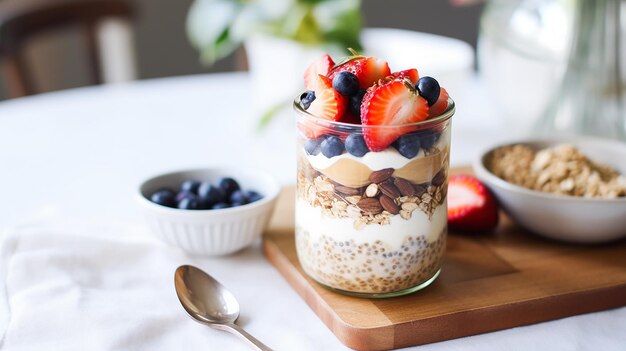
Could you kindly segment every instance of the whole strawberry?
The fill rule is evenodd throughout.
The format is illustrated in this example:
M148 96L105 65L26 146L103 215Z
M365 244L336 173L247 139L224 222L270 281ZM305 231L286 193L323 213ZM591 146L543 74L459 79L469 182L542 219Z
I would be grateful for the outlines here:
M449 178L447 195L448 209L448 224L450 229L471 232L488 231L492 230L497 226L499 217L497 201L490 191L476 178L467 175L457 175Z

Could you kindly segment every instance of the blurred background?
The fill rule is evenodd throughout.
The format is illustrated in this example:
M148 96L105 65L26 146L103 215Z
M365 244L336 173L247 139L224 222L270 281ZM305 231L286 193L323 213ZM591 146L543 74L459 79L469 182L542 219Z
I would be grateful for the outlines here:
M130 23L133 35L132 47L135 57L135 77L139 79L184 75L245 69L245 63L241 63L241 52L237 51L217 61L212 65L203 64L200 60L200 54L190 43L186 31L186 23L188 12L194 0L131 0L135 13ZM365 27L376 27L399 28L438 34L460 39L475 46L477 41L478 23L482 6L459 7L453 6L451 2L442 0L423 0L417 1L395 0L363 0L361 6ZM24 51L38 91L48 91L88 85L89 69L85 56L81 32L73 26L39 34L26 44ZM1 71L0 76L0 99L8 99L6 71ZM0 0L0 4L13 3L38 2L32 0ZM6 14L0 13L0 23ZM0 41L8 39L0 37ZM43 0L51 2L56 0Z

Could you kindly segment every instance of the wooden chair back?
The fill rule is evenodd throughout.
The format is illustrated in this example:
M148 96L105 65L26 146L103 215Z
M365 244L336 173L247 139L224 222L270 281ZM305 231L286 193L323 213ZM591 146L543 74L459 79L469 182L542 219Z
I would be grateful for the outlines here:
M0 4L0 59L3 63L3 69L10 96L18 97L37 93L24 53L24 47L30 40L40 34L70 26L76 27L81 31L89 67L90 83L95 84L103 84L102 63L100 57L97 28L100 22L109 18L121 18L131 20L134 16L134 8L128 1L122 0L2 0Z

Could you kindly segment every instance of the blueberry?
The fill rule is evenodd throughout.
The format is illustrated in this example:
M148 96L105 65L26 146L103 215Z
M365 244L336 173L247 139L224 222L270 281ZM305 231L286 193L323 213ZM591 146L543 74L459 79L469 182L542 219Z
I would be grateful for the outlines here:
M320 150L320 145L323 140L324 140L324 136L316 139L309 139L304 142L304 148L307 153L311 155L315 155L319 154Z
M363 98L366 93L366 89L360 89L356 94L350 97L349 106L349 111L355 116L360 117L361 111L361 106Z
M208 182L203 182L200 186L198 190L198 195L202 203L202 207L206 207L207 208L211 206L216 203L221 202L225 200L225 196L224 191L220 188L211 184Z
M424 132L419 133L420 143L421 147L426 149L430 149L438 140L441 134L433 131L426 131Z
M305 91L300 97L300 104L303 109L306 110L310 107L311 103L316 99L315 92L313 91Z
M226 196L226 198L229 198L231 194L235 191L240 189L240 187L238 183L232 178L228 177L223 177L225 178L221 178L218 182L218 187L222 189Z
M343 71L337 74L336 74L332 81L332 85L334 89L342 95L348 97L353 96L358 93L359 87L359 82L358 77L354 74L347 71Z
M235 207L242 206L248 203L240 202L233 202L229 205L232 207Z
M171 207L175 207L176 205L175 193L170 189L162 189L155 192L150 196L150 200L155 203L164 206Z
M197 194L198 188L200 187L201 183L200 181L194 180L186 180L181 184L180 191L185 191Z
M368 153L369 151L362 134L353 133L355 134L351 134L346 138L345 145L346 150L351 154L357 157L361 157Z
M416 88L421 96L425 98L430 106L436 103L439 97L440 93L440 86L438 82L433 78L428 76L424 76L419 79L416 85Z
M175 198L177 203L181 201L183 199L189 197L196 197L198 196L194 193L189 191L182 190L177 193Z
M195 196L193 197L186 197L184 198L179 202L177 207L180 209L195 210L200 208L199 200Z
M420 136L416 134L407 134L402 136L396 141L394 145L400 154L409 159L415 157L418 153L420 149Z
M215 210L216 209L220 209L229 208L230 206L228 203L220 202L213 205L212 205L211 209Z
M345 148L343 143L339 137L333 136L328 136L321 142L320 149L323 155L329 158L340 155L342 154Z
M229 199L233 207L235 203L247 204L249 201L247 194L247 193L242 190L235 190L231 195Z
M257 192L253 190L251 190L247 192L247 197L250 203L257 201L263 198L263 196Z

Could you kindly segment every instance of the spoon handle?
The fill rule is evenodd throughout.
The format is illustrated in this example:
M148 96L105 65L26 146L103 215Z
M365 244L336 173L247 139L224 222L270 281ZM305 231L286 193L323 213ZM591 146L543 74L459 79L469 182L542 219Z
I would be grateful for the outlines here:
M233 323L229 323L225 326L227 326L230 332L239 336L246 341L253 347L257 350L262 351L274 351L239 326Z

